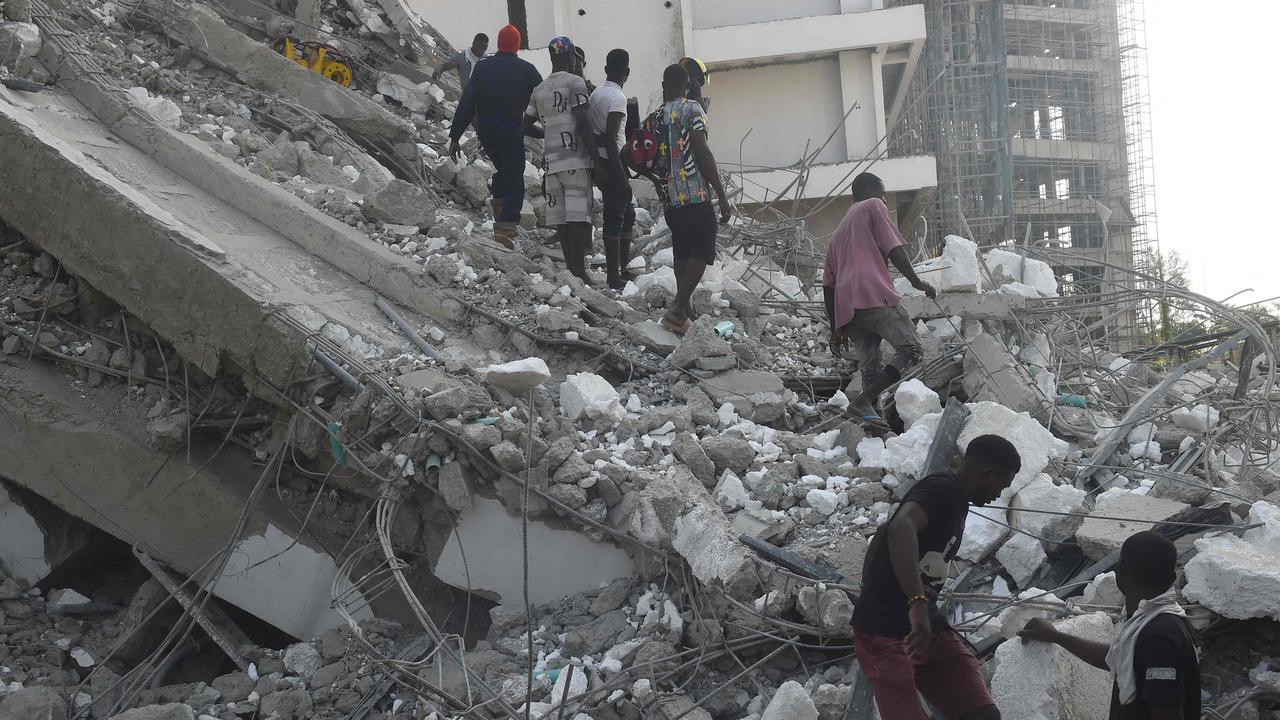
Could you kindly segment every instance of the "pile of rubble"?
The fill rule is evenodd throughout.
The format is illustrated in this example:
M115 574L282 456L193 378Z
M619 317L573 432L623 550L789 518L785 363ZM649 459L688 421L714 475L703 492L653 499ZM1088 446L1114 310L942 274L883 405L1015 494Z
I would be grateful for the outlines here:
M183 575L125 555L116 580L44 570L6 577L0 585L0 718L77 717L142 719L523 717L624 718L844 718L870 703L848 645L865 548L907 488L983 434L1002 434L1019 449L1023 468L999 501L971 512L946 609L983 654L1004 717L1087 718L1106 714L1107 679L1058 651L1006 643L1031 616L1053 617L1075 632L1105 640L1121 603L1107 567L1127 535L1156 526L1188 550L1179 589L1200 630L1266 635L1279 618L1280 478L1271 468L1278 438L1269 411L1276 351L1256 317L1203 302L1231 331L1214 348L1186 358L1136 349L1119 356L1083 328L1047 264L1009 248L986 249L955 235L918 272L941 291L936 302L902 287L927 359L883 399L896 433L870 437L846 409L861 380L849 361L831 352L819 285L775 254L743 240L756 223L739 219L721 233L722 256L692 300L699 317L683 339L656 322L676 291L668 234L653 207L641 208L634 281L617 294L569 275L547 245L539 168L527 166L528 201L518 253L494 245L485 206L490 168L468 134L462 165L442 156L457 92L415 75L414 64L440 60L448 46L395 2L320 4L325 39L362 61L353 92L294 65L199 2L172 12L141 3L92 2L69 12L4 0L0 63L12 76L80 88L99 72L120 82L99 90L198 156L250 193L284 192L324 216L289 215L325 229L331 219L432 290L407 320L389 309L404 338L337 320L304 304L279 315L304 340L311 362L282 385L264 369L228 360L215 373L136 308L125 307L16 230L0 236L4 367L53 363L70 389L144 431L149 448L171 458L214 447L210 458L235 455L262 475L250 500L274 481L274 496L339 566L328 605L342 618L314 636L293 635L225 597L195 567ZM1213 693L1212 704L1268 710L1275 697L1265 656L1244 653ZM476 538L523 526L545 542L485 549ZM369 610L382 595L399 595L397 611ZM82 52L71 54L58 38L73 29Z

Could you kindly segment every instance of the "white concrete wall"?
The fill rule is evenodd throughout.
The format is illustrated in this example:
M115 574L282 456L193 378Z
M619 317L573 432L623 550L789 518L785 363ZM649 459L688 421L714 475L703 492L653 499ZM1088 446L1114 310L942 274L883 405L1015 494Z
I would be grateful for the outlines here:
M723 170L738 170L740 143L748 130L752 131L743 147L742 158L748 172L760 165L773 166L787 165L798 161L805 151L806 140L814 150L839 126L843 113L839 62L834 57L808 62L717 71L705 93L713 99L709 116L711 146ZM847 159L846 138L838 132L819 157L819 162L839 162Z
M434 569L437 578L460 589L487 592L497 596L502 604L518 604L522 602L523 588L521 520L507 513L500 501L475 496L473 507L461 513L456 531L452 533ZM620 577L630 577L635 570L630 557L615 545L595 541L576 531L555 529L536 519L529 524L529 598L531 603L540 605L585 591L597 589Z
M698 29L811 16L833 15L841 13L841 0L691 0L694 28Z
M457 48L468 47L475 33L484 32L490 37L490 52L496 52L497 34L500 28L508 24L507 6L505 0L408 0L407 4Z
M48 575L51 569L46 559L44 532L34 518L20 505L13 501L4 487L0 485L0 569L8 576L24 580L33 585Z
M849 114L844 126L847 154L839 160L863 158L874 149L883 150L885 146L876 147L884 124L882 96L876 96L881 86L874 74L880 69L872 60L873 51L867 50L856 50L838 53L840 71L837 81L837 87L841 94L841 116L850 107L854 108Z

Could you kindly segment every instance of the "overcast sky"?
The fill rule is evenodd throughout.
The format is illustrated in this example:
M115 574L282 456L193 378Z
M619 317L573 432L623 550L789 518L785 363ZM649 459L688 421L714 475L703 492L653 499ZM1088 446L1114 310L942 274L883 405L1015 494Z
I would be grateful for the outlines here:
M1149 64L1159 242L1163 251L1176 250L1189 261L1192 289L1220 300L1246 287L1255 289L1231 301L1240 304L1280 296L1280 112L1277 53L1280 4L1272 0L1225 0L1204 4L1173 0L1148 0L1145 4Z

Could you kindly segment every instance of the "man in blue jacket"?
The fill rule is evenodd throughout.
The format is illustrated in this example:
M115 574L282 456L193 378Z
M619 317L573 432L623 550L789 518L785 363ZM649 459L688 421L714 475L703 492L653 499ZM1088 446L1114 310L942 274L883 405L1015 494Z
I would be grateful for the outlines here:
M460 139L474 117L477 133L486 153L494 164L496 172L491 182L492 204L495 221L494 236L496 241L513 250L524 197L525 148L524 143L524 116L533 89L542 82L542 77L533 65L517 57L522 39L517 28L508 24L498 32L498 53L477 64L459 102L450 131L450 154L456 162L461 154Z

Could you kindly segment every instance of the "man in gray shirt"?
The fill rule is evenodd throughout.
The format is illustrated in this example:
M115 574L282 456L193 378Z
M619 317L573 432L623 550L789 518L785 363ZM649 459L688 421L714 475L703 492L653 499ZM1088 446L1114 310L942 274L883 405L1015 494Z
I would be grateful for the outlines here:
M466 88L475 65L481 60L485 58L489 43L489 37L483 33L478 33L473 40L472 47L457 51L448 58L432 75L433 82L437 82L442 74L450 70L456 69L459 75L460 89Z

